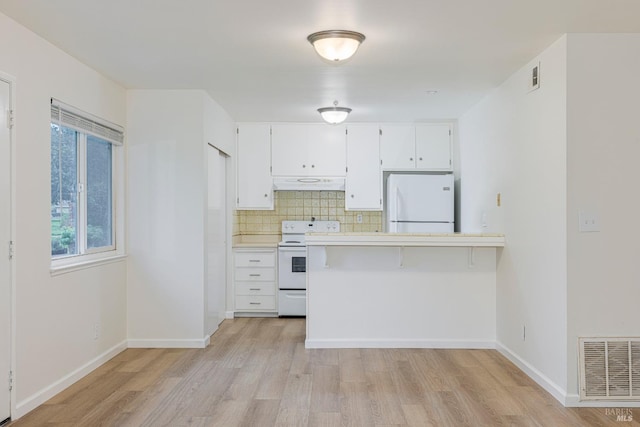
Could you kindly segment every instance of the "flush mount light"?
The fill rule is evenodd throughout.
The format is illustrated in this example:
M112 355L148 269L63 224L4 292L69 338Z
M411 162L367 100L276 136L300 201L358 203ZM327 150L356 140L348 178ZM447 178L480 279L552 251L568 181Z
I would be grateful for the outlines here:
M318 54L323 58L331 62L336 63L343 61L353 56L361 43L365 40L365 36L358 32L343 30L328 30L313 33L306 38L313 46Z
M338 107L338 101L336 100L333 107L328 107L320 108L317 110L320 114L325 122L332 124L337 124L341 123L345 121L348 115L352 111L350 108L342 107Z

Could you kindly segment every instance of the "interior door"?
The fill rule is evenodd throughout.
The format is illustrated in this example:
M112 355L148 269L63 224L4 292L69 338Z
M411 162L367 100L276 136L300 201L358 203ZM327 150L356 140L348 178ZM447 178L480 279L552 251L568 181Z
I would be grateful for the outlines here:
M227 264L226 253L226 227L227 223L226 212L226 167L227 155L210 145L208 151L208 234L207 238L208 258L207 299L207 330L210 335L214 332L225 317L226 285L226 268Z
M10 417L10 392L8 384L8 379L11 366L11 281L11 263L9 255L9 243L11 239L11 193L10 189L11 169L11 161L10 130L8 120L8 112L10 108L10 84L0 79L0 198L2 202L0 206L0 423Z

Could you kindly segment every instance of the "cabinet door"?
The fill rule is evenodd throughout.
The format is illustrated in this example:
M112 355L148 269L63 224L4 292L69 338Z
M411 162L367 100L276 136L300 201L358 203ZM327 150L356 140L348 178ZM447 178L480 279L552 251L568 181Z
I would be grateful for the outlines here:
M349 125L347 136L347 170L345 196L345 210L382 210L382 196L380 158L380 144L379 127L375 125Z
M416 167L421 169L438 170L452 170L452 159L451 124L421 124L416 126L416 158L417 160Z
M344 125L312 124L308 127L308 156L307 175L312 176L325 176L330 177L341 176L345 176L346 164L346 128Z
M415 156L415 125L390 125L380 125L381 134L380 135L380 149L382 164L382 169L414 169L416 165Z
M272 146L271 158L272 164L272 176L306 176L310 167L308 163L308 147L309 143L308 132L308 125L302 124L274 124L272 127L272 134L271 138Z
M242 124L238 126L237 143L237 209L262 209L266 210L273 209L273 196L272 181L270 169L270 124Z

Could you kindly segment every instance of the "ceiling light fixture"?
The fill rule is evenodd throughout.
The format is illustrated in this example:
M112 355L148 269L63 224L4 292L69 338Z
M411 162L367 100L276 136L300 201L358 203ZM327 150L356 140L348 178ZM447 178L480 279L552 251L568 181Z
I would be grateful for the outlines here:
M342 107L338 107L338 101L336 100L333 107L328 107L320 108L316 111L318 111L322 117L324 121L330 124L339 124L345 121L348 115L352 111L350 108Z
M365 40L365 36L358 32L343 30L328 30L313 33L306 38L313 46L317 53L323 58L333 63L338 63L347 59L354 55L361 43Z

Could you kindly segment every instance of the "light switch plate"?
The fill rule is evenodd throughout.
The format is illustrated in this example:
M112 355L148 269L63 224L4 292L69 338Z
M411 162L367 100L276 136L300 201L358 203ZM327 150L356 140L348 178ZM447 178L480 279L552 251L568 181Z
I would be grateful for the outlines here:
M600 226L599 219L597 213L590 211L579 211L579 232L600 232Z
M528 88L529 92L533 91L539 88L540 86L540 62L536 62L530 69L530 72L528 84Z

